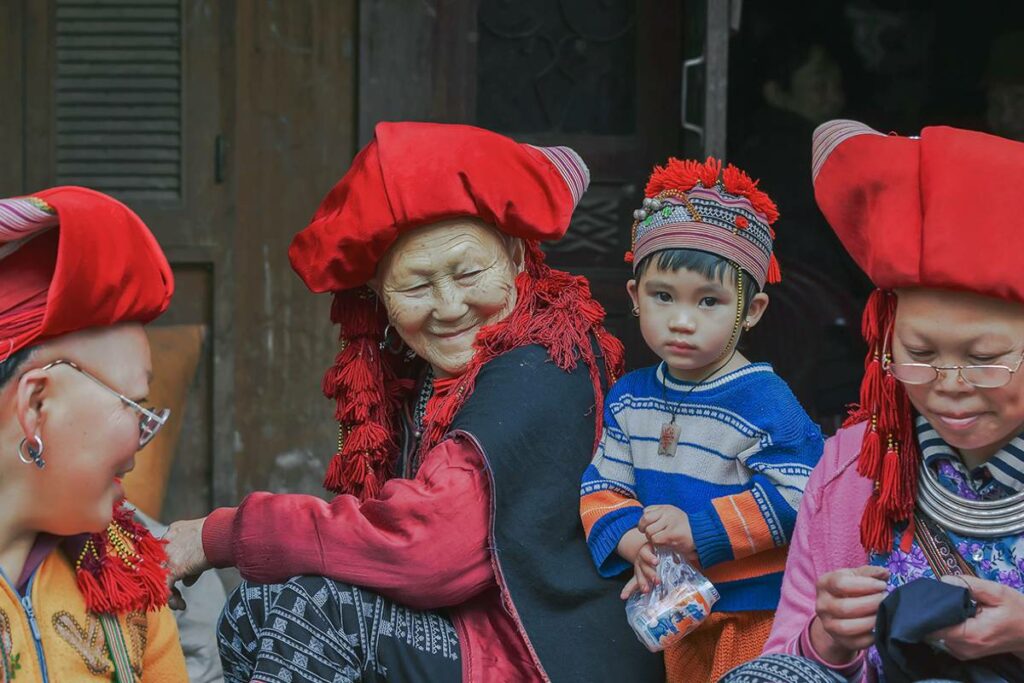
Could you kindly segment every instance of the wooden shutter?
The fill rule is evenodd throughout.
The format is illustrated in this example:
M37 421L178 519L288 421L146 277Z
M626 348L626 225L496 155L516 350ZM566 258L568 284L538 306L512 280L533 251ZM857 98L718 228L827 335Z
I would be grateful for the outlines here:
M55 12L56 57L56 86L53 97L56 122L56 182L88 186L115 195L127 201L180 201L182 185L181 84L181 12L178 0L57 0Z

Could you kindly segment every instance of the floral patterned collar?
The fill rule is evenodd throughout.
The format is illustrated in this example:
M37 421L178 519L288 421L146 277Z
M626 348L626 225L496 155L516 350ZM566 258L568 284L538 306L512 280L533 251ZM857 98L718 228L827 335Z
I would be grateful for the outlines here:
M1024 490L1024 434L1019 435L999 451L987 462L971 470L966 467L957 452L943 440L932 426L922 416L916 418L916 430L925 464L936 470L940 470L940 463L947 463L963 477L960 486L968 486L974 495L965 496L963 491L956 491L959 495L970 498L997 499Z

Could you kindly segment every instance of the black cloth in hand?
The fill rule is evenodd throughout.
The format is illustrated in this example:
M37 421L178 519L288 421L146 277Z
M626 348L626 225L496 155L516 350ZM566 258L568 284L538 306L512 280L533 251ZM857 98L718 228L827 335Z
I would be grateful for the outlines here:
M970 683L1024 683L1024 671L1020 661L1011 655L997 655L969 661L961 661L926 641L927 636L937 630L961 623L975 615L976 607L967 588L922 578L895 589L880 605L876 620L876 646L881 659L886 683L907 683L932 678L950 679Z

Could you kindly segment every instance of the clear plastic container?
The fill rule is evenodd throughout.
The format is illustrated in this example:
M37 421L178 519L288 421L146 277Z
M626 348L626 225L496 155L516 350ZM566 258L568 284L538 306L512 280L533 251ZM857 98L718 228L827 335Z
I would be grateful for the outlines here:
M657 552L659 560L657 570L660 583L647 594L636 592L627 600L626 609L627 619L640 641L652 652L659 652L684 637L702 624L720 596L716 588L707 578L679 556L665 549L659 548Z

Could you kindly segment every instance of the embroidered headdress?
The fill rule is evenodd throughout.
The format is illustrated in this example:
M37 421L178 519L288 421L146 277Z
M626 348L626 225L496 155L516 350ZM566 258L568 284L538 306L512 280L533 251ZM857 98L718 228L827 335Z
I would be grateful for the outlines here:
M861 540L865 548L887 553L892 547L894 525L905 521L910 529L900 539L906 549L911 541L920 457L909 400L901 384L887 370L896 305L895 288L923 287L959 290L1024 303L1024 275L1019 262L1021 240L1019 203L1020 185L1024 172L1024 144L981 133L946 127L926 127L918 138L885 135L858 122L839 120L825 123L814 132L812 167L815 195L820 208L852 257L878 288L869 298L861 326L869 348L858 406L846 424L868 422L858 461L858 472L875 482L874 492L862 515Z
M730 164L723 169L720 161L710 157L703 163L672 158L663 166L655 167L646 187L643 207L634 212L631 249L625 260L637 264L652 253L667 249L695 249L719 255L738 265L755 279L762 291L766 283L778 283L782 278L773 250L774 232L771 226L778 218L777 208L768 195L757 187L758 183L741 170Z
M167 309L173 292L173 278L169 264L151 232L132 210L109 196L81 187L56 187L25 197L0 199L0 361L33 344L76 331L128 321L149 322ZM134 520L129 509L119 505L106 532L86 535L69 540L75 560L78 585L91 611L116 613L153 609L167 603L165 555L162 545Z
M542 344L559 367L569 370L582 360L589 368L598 406L602 403L601 374L614 378L621 374L623 355L622 345L603 329L604 310L591 297L587 280L547 267L537 242L559 240L567 230L572 213L589 183L589 172L579 156L567 147L534 147L482 129L461 125L418 123L379 123L372 141L357 155L348 171L327 195L308 226L294 237L289 253L292 266L312 292L333 292L332 320L340 326L341 350L322 380L324 395L335 400L339 432L338 449L327 470L325 488L370 499L394 473L398 448L399 407L411 383L401 377L399 358L381 347L387 312L367 285L381 259L401 233L450 218L473 217L526 242L525 271L516 278L517 304L506 320L481 329L474 344L475 354L466 371L453 381L435 384L437 390L427 406L422 449L442 441L453 419L473 389L481 365L514 347Z

